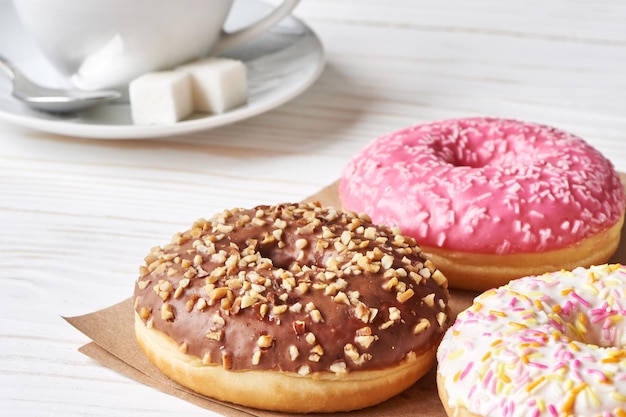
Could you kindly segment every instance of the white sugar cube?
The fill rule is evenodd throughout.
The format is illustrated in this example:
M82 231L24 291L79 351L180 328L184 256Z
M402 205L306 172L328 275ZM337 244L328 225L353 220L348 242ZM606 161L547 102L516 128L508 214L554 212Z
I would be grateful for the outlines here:
M190 76L184 72L172 71L164 71L147 73L133 80L129 85L132 121L137 124L171 124L182 120L193 112L193 101Z
M201 112L219 114L239 106L245 104L248 98L247 73L245 65L240 61L232 59L212 57L193 62L182 66L176 70L191 74L192 93L194 102L194 109Z

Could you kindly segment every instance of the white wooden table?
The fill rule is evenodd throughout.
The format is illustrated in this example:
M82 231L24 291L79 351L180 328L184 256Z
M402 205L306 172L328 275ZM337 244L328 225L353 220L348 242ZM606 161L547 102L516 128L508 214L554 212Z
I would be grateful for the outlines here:
M77 348L89 340L60 318L90 312L129 297L139 264L151 246L166 242L174 232L185 229L198 217L208 216L227 207L299 200L335 180L350 157L374 137L419 122L463 116L503 116L551 124L582 136L611 159L619 171L626 172L626 3L621 0L536 0L517 2L490 0L451 1L399 0L303 0L294 12L322 38L327 56L326 68L318 81L298 98L268 113L223 128L182 136L140 141L79 139L48 134L0 122L0 414L4 416L174 416L205 416L211 413L119 375L77 352Z

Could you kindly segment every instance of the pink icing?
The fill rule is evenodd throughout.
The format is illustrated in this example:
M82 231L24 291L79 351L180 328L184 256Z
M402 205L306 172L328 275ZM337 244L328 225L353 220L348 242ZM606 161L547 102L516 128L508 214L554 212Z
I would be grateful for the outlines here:
M529 253L562 248L614 226L624 212L625 202L623 186L610 161L580 138L552 127L506 119L482 118L468 118L443 121L415 126L377 138L355 156L344 169L339 183L339 193L344 209L368 213L376 223L400 227L404 233L417 239L420 244L475 253Z

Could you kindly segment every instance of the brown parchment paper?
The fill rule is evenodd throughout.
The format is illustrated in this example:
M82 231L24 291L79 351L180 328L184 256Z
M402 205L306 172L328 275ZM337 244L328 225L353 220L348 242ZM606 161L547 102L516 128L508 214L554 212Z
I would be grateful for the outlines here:
M181 399L229 417L246 416L284 416L285 414L254 409L217 401L194 393L166 377L142 354L135 340L133 325L134 321L132 300L129 298L108 308L81 316L64 318L93 341L81 347L79 351L112 370ZM343 414L357 417L380 416L394 416L399 417L419 415L425 417L445 417L446 415L438 396L435 379L436 373L434 368L410 388L393 398L376 406ZM337 207L341 206L337 190L337 183L333 183L304 201L319 201L323 204ZM451 307L455 315L469 306L477 293L465 291L451 290ZM626 263L626 226L622 231L621 243L611 262ZM622 180L626 185L626 175L621 173ZM312 416L325 416L322 414L308 414Z

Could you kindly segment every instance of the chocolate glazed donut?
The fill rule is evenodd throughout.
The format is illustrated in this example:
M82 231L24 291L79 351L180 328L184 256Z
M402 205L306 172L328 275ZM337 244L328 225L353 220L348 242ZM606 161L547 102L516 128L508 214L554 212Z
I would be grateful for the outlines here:
M186 232L175 235L168 245L154 248L146 258L135 287L135 328L139 345L153 363L174 380L198 393L218 399L252 407L289 412L331 412L352 410L379 403L406 389L433 366L438 343L449 324L447 280L422 253L415 241L400 234L399 230L374 225L368 217L308 203L227 210L210 220L199 220Z

